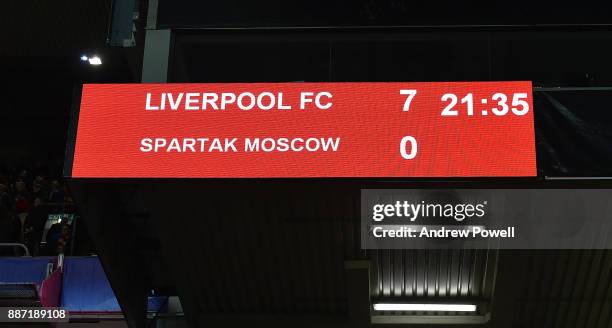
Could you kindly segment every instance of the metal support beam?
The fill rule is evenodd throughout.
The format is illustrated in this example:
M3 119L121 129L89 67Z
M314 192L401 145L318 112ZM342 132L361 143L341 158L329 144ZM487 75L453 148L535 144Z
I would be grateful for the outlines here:
M158 0L149 0L148 5L148 9L146 27L147 30L156 29L157 27L157 22L158 4Z
M146 30L146 36L143 60L142 77L141 81L144 83L163 83L167 82L167 76L168 70L171 35L171 30L167 29L165 30Z
M167 29L157 30L158 0L149 0L147 17L145 41L142 72L141 81L145 83L163 83L167 82L171 36L171 30Z
M370 320L370 277L369 277L371 262L363 260L361 261L345 261L344 266L345 267L347 291L347 307L349 323L351 327L365 327L369 326Z

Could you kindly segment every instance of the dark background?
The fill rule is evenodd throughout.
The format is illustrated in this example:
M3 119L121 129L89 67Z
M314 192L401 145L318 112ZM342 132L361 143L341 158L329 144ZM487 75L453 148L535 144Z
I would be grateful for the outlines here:
M509 2L505 1L449 1L371 0L344 0L336 1L312 0L284 1L280 0L250 1L235 0L214 2L181 0L160 0L160 14L158 23L161 27L184 28L223 27L335 27L358 26L445 26L468 25L536 25L563 24L598 24L611 23L612 19L602 4L586 3L567 3L547 1L529 1L521 0Z
M610 14L605 5L513 2L480 4L476 2L352 1L265 1L186 1L160 0L159 28L173 27L169 80L173 82L316 81L399 81L532 80L538 89L534 97L540 176L611 176L610 90L560 90L556 87L612 87L612 32ZM190 323L220 326L265 324L278 327L344 323L367 310L370 298L386 296L398 278L420 287L446 283L424 274L454 264L453 278L479 283L472 273L491 255L485 252L451 250L447 252L386 251L367 253L360 249L357 236L359 191L365 184L358 181L127 181L73 181L71 186L107 274L129 322L143 323L146 295L152 289L180 296ZM139 82L146 1L142 4L136 48L112 48L105 45L110 9L110 0L44 2L25 0L0 4L0 163L10 166L34 162L62 166L74 86L86 82ZM608 250L500 252L493 325L509 327L609 327L612 316L612 254ZM368 277L357 281L346 274L345 260L367 260L372 262L372 290L368 290ZM78 61L81 54L100 54L104 65L95 68ZM410 180L399 183L368 181L372 187L420 187ZM369 313L357 320L358 325L368 325ZM607 186L597 180L585 187ZM400 296L413 297L409 292L394 290ZM487 184L503 185L498 179ZM563 187L586 185L567 183Z
M413 3L409 1L300 1L288 3L279 1L250 2L164 1L159 2L158 28L171 27L173 31L169 77L170 82L385 81L532 80L535 87L612 87L612 38L611 17L605 7L593 4L575 5L518 2L481 4L474 2ZM2 162L45 161L60 167L64 159L65 144L74 87L84 82L138 82L140 78L147 2L141 1L136 48L118 48L106 46L111 10L111 0L73 1L52 3L22 1L3 4L0 13L0 79L1 83L0 140ZM536 124L540 175L598 176L611 174L610 137L604 126L611 121L607 90L584 92L535 94ZM81 63L77 58L82 54L99 54L105 63L97 68Z

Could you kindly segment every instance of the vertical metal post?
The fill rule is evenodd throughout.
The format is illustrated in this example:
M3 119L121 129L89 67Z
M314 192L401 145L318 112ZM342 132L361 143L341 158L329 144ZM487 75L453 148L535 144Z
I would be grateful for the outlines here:
M163 83L167 82L167 78L171 38L171 29L157 29L157 0L150 0L147 18L145 41L144 49L142 73L141 81L144 83Z
M345 261L344 265L345 269L347 289L348 313L349 324L354 327L370 327L370 279L369 274L371 265L369 261L361 260L363 261Z

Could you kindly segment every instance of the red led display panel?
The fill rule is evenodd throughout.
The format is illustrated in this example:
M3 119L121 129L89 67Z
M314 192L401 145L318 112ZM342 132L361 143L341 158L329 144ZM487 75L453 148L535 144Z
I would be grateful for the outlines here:
M397 177L524 177L536 175L536 163L531 82L481 82L395 83L240 83L218 84L87 84L83 86L71 175L76 178L272 178Z

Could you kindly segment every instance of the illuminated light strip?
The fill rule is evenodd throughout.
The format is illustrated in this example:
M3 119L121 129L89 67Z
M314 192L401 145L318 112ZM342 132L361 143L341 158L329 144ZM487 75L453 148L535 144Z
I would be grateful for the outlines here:
M402 303L374 303L373 306L375 311L437 311L460 312L475 312L478 306L471 304L424 304Z

